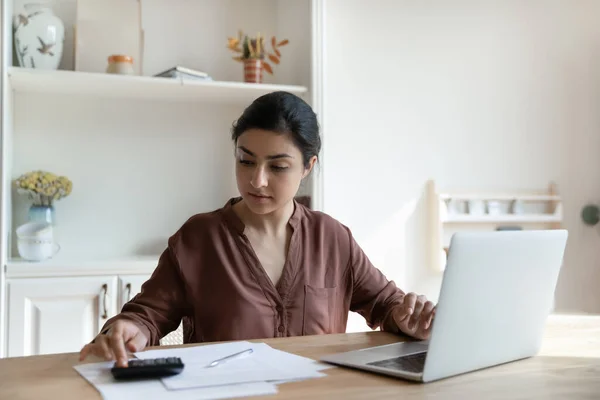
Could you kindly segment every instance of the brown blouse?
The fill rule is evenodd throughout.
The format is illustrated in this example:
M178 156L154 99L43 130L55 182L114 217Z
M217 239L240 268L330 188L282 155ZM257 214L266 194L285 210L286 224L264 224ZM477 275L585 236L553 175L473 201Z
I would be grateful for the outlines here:
M294 212L289 222L293 231L289 246L289 250L280 281L275 287L259 262L244 232L244 226L231 207L240 199L230 199L223 208L191 217L168 241L168 246L159 259L158 265L149 280L142 285L141 292L124 305L121 313L107 321L102 330L121 317L136 321L149 336L149 345L158 345L161 338L177 328L183 318L185 343L250 339L345 332L349 309L360 313L371 327L397 332L397 328L390 317L391 309L402 300L404 293L374 267L355 241L349 229L324 213L313 211L296 202Z

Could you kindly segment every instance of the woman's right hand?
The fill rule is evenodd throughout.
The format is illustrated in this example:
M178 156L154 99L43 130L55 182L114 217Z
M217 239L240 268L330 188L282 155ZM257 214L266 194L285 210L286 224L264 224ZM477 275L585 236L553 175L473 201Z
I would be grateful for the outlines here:
M128 320L117 320L111 325L109 330L104 334L98 334L92 342L84 346L80 352L80 361L82 361L90 354L109 360L116 360L117 366L126 367L128 363L128 352L138 352L144 349L148 343L148 339L136 323Z

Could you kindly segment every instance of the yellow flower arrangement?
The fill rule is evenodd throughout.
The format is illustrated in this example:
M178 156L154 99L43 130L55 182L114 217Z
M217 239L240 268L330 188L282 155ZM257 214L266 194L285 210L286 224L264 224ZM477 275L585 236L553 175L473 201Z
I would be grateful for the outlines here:
M40 170L35 170L22 175L16 180L17 192L21 194L27 194L30 200L32 200L34 205L52 206L54 202L69 195L72 189L72 183L66 176L58 176L52 173Z

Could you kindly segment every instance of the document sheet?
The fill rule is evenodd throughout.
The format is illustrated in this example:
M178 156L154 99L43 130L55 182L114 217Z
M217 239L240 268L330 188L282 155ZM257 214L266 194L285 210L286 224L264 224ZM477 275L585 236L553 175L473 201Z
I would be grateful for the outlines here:
M98 390L105 400L113 400L126 398L130 400L168 399L188 400L219 399L276 394L278 384L326 376L321 371L334 366L275 349L264 343L253 343L245 341L199 346L151 350L135 353L135 357L141 359L171 357L180 357L185 366L184 370L175 376L137 381L116 381L110 371L115 362L107 362L83 364L74 367L77 372ZM212 362L248 349L253 349L252 353L229 359L212 368L207 366Z

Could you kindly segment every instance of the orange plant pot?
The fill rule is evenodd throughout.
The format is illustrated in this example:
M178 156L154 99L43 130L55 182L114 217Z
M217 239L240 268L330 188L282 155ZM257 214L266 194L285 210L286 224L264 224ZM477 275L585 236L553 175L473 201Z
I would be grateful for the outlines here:
M244 81L248 83L262 83L263 77L263 69L262 60L258 59L248 59L244 61Z

